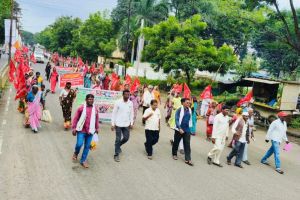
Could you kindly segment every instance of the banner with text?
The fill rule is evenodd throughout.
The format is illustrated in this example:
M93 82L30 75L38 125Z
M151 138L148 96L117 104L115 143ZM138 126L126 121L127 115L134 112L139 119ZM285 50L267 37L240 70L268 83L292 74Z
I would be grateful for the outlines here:
M99 114L99 120L102 122L109 122L111 121L112 113L115 101L121 98L122 98L122 92L118 91L102 90L98 89L82 88L78 88L78 90L76 100L76 107L77 107L85 102L85 98L87 94L92 94L95 96L94 103L96 106L98 110Z
M60 88L64 88L67 82L71 82L72 83L72 87L82 87L84 84L84 78L82 74L80 73L68 73L66 74L61 74L59 77L59 86Z
M69 73L73 73L73 68L71 67L67 67L57 66L55 67L59 75Z

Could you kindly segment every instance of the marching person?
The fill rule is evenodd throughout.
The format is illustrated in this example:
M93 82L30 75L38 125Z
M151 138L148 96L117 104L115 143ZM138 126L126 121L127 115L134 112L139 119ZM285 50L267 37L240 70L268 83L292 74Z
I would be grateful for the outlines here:
M116 130L115 150L114 159L116 162L120 162L119 154L122 152L121 147L123 145L129 140L130 134L130 129L132 129L134 122L134 114L133 105L131 101L129 100L130 92L129 90L124 90L123 93L123 98L117 101L116 102L113 109L112 116L112 125L111 129L112 131Z
M71 82L67 82L64 89L62 90L61 91L59 98L60 106L61 104L63 114L64 122L64 129L67 130L71 127L71 121L72 107L74 100L76 97L76 92L70 87L72 86Z
M249 136L250 136L253 141L254 139L254 135L253 131L254 127L254 119L253 110L252 108L248 108L248 112L249 116L248 120L249 128ZM243 155L243 163L248 164L246 165L251 165L251 164L248 160L248 143L246 143Z
M184 150L185 158L185 163L188 165L192 166L194 165L191 160L191 149L190 144L191 132L190 128L192 127L192 112L190 107L191 103L189 99L183 98L181 101L183 106L182 106L177 110L175 115L176 127L174 135L174 142L172 146L172 155L174 160L178 160L177 153L179 144L181 139L183 139Z
M49 81L51 70L51 66L50 62L47 62L46 68L45 69L45 73L47 81Z
M236 167L243 168L243 167L241 164L243 156L244 149L247 142L249 143L249 126L247 122L249 114L247 113L249 112L243 112L242 115L242 117L235 121L234 125L232 127L232 131L234 135L233 137L234 143L233 141L234 145L233 149L227 158L227 164L230 165L231 165L231 161L234 156L236 157L235 164Z
M89 167L86 160L90 149L90 145L92 141L93 137L94 134L98 134L99 126L99 121L98 112L95 105L94 104L94 95L90 94L89 94L87 95L86 96L86 100L85 104L79 107L76 112L72 125L72 133L75 137L77 134L77 140L75 148L75 151L73 155L73 160L76 161L79 153L84 143L84 147L80 163L84 168L88 168Z
M33 85L31 90L28 94L26 99L27 99L28 108L29 120L30 126L32 130L34 133L38 133L38 128L40 128L40 119L42 114L41 105L41 95L42 93L39 89L37 85Z
M58 75L57 71L55 67L52 69L52 73L50 74L50 78L51 92L54 94L56 90L56 86L58 79L59 73Z
M223 167L220 163L220 158L225 145L226 140L228 139L229 125L230 119L228 116L229 111L229 107L225 106L222 107L222 112L216 115L214 122L212 134L212 142L214 145L213 149L208 153L208 156L207 161L209 165L213 164L219 167Z
M285 173L281 170L280 153L280 144L284 139L287 145L289 142L286 134L287 128L286 118L288 114L284 112L279 112L278 115L278 119L273 121L270 126L267 133L265 142L266 140L267 144L271 139L271 146L264 156L261 160L262 165L263 164L268 165L270 164L266 160L274 153L275 164L276 168L276 172L277 172L281 174Z
M161 113L158 107L158 101L156 100L151 100L151 107L146 110L143 116L143 119L146 123L145 128L146 142L144 143L146 152L147 152L148 159L152 160L153 146L154 145L158 142L159 138L160 124L161 117Z

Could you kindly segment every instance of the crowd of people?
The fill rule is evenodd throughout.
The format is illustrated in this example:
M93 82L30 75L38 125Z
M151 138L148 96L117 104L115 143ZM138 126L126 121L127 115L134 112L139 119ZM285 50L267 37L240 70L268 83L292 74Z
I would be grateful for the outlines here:
M231 160L235 157L234 165L239 168L243 168L242 163L249 165L251 164L248 158L248 150L251 138L254 142L254 121L253 110L250 103L248 102L236 110L236 114L232 117L229 116L230 112L230 108L225 104L219 103L210 99L211 95L205 95L201 103L195 96L185 97L181 97L181 91L174 85L169 93L166 101L163 107L166 111L164 121L174 132L174 136L170 141L172 146L171 151L171 155L174 160L178 160L177 151L185 155L185 163L190 166L194 165L191 156L191 137L197 134L197 120L204 117L206 121L206 137L208 141L213 143L213 148L208 152L207 163L220 167L224 167L220 162L221 155L231 131L233 136L229 146L233 149L227 157L227 164L231 166ZM146 85L141 85L137 79L132 83L131 78L127 75L124 81L121 85L120 77L113 73L110 75L104 73L103 68L97 69L93 66L89 67L85 65L81 67L71 66L84 73L84 87L98 89L122 91L122 98L115 102L112 114L111 125L111 130L116 133L114 159L116 162L120 162L120 155L122 152L122 146L128 142L131 130L138 120L139 107L142 107L142 116L141 123L143 123L145 131L145 141L144 146L149 160L153 160L153 147L159 140L162 115L159 107L162 103L161 96L158 86ZM76 161L83 145L83 151L80 163L83 167L88 168L87 159L93 137L99 132L99 120L98 111L94 103L94 97L91 93L86 96L86 102L78 108L72 120L72 106L76 96L76 89L72 89L72 82L67 82L64 89L62 89L59 96L59 100L62 110L64 121L64 130L72 129L73 135L77 137L74 153L72 159ZM59 74L55 68L48 62L45 69L46 80L50 82L50 86L51 90L45 90L44 81L39 71L34 74L33 68L24 73L26 86L26 95L20 98L20 102L19 111L25 113L25 126L30 127L34 133L37 133L40 126L40 121L42 113L46 106L46 96L49 91L55 93ZM279 146L283 139L288 144L286 133L287 127L285 120L287 115L285 112L280 112L277 119L270 126L266 138L266 142L271 141L271 147L261 160L261 163L268 165L267 159L273 154L275 158L276 171L282 174L279 155Z

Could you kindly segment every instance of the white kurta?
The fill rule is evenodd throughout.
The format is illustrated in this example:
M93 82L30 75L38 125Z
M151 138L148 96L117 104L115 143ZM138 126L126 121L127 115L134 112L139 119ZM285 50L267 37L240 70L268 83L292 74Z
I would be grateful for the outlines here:
M228 136L229 128L229 120L230 120L228 116L224 116L223 113L219 113L215 118L214 121L212 137L213 138L215 139L215 143L213 149L208 153L208 157L212 158L212 161L217 164L220 164L220 158L226 142L226 137Z

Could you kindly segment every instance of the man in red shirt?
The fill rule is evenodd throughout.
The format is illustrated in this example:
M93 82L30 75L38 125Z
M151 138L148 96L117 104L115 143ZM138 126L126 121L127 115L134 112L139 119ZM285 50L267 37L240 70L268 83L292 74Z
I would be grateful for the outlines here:
M77 160L78 155L83 144L84 142L84 147L80 163L83 167L88 168L88 165L86 161L90 149L90 145L94 134L98 134L99 125L99 121L98 112L94 104L94 95L90 94L89 93L86 97L86 102L85 104L80 106L77 110L72 124L72 132L75 137L77 134L77 142L75 147L75 151L73 155L73 161Z

